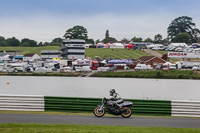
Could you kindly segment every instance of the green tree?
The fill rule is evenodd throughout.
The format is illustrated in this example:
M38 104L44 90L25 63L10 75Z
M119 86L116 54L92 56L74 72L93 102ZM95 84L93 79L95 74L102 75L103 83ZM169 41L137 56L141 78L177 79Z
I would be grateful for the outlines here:
M5 38L1 36L0 37L0 46L6 46L8 44L5 42Z
M114 38L109 36L109 32L110 31L106 30L105 38L102 40L103 43L114 42L118 41Z
M152 42L154 41L150 38L147 38L143 41L146 42Z
M175 36L172 40L172 42L181 43L189 43L190 39L190 35L189 34L185 32L186 33L180 33Z
M60 37L53 39L51 43L62 43L62 38L58 38Z
M97 44L101 41L99 40L100 39L96 40L96 44Z
M0 44L0 46L4 46L2 47L8 46L7 42L6 41L2 41Z
M25 38L21 40L20 46L29 47L36 47L37 46L37 42L33 40L27 39L29 38Z
M67 30L64 36L66 39L82 39L86 40L88 38L87 33L87 29L82 26L76 25L78 26L74 26L74 27Z
M110 38L106 38L102 40L103 43L114 42L118 41L114 38L112 37L108 37Z
M51 44L49 42L45 42L44 41L43 46L47 46Z
M51 43L50 44L50 45L55 46L61 46L62 42L62 38L56 38L54 39L53 39Z
M127 38L123 38L121 41L121 43L126 44L128 44L130 42Z
M37 42L35 40L31 40L30 39L29 44L31 47L36 47L37 46Z
M1 36L0 37L0 43L6 40L5 39L5 38Z
M105 38L109 38L109 32L110 31L106 30Z
M24 42L20 44L20 46L25 47L30 47L30 46L29 42Z
M173 40L174 37L176 37L176 35L180 33L184 33L184 32L189 34L191 39L191 42L197 42L198 36L199 38L200 30L197 28L196 27L195 23L192 22L192 18L187 16L181 16L183 17L179 17L173 20L171 24L169 26L167 30L169 39Z
M20 45L20 41L14 37L10 38L7 38L6 41L8 46L19 46Z
M163 43L168 44L169 42L169 38L168 37L164 39L163 38Z
M41 42L40 43L39 42L37 46L39 47L42 47L43 45L43 43Z
M154 36L154 43L158 43L158 44L162 43L162 35L160 34L158 34Z
M131 40L131 41L136 42L142 42L143 39L140 37L141 38L133 37Z
M94 44L94 40L92 39L86 39L86 42L84 43L89 44Z

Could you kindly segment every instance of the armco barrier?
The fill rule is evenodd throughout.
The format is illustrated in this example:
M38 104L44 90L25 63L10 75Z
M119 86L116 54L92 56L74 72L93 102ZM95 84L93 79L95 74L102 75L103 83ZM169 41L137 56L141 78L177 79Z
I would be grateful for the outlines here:
M159 100L147 100L127 99L128 100L133 102L133 108L132 106L133 114L142 115L149 115L166 116L171 116L171 101Z
M0 110L8 110L25 111L44 111L44 96L36 95L12 95L6 94L8 95L2 94L0 94Z
M177 100L173 100L171 101L172 107L172 116L178 116L193 117L200 117L200 101L183 101Z
M80 112L92 112L96 106L101 104L101 99L99 98L89 98L71 97L61 97L45 96L45 111L61 111ZM123 100L128 100L133 102L133 108L132 106L133 114L146 115L161 115L170 116L171 114L171 103L170 101L152 100L139 100L129 99L125 99Z
M62 97L52 96L30 95L18 95L0 94L0 110L6 110L27 111L54 111L75 112L93 112L93 111L96 106L101 104L101 98L91 98L69 97ZM196 117L200 117L200 101L186 101L174 100L170 101L160 100L147 100L127 99L123 99L126 100L134 102L132 108L133 114L142 115L149 115L170 116L175 116Z

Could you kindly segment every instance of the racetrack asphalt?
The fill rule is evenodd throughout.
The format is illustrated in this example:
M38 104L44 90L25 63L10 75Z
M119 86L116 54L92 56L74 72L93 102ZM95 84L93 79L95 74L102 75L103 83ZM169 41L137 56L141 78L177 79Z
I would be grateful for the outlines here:
M120 116L106 116L99 118L94 116L78 115L56 115L36 114L0 114L0 123L24 123L45 124L60 124L81 125L97 125L118 126L125 126L146 127L162 127L183 128L200 128L200 119L198 118L184 118L164 117L142 117L136 116L138 117L133 116L129 118L123 118Z

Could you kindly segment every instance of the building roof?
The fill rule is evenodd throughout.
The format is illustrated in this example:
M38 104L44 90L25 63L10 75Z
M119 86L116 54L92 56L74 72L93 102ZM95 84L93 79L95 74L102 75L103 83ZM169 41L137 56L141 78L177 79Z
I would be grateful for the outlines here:
M141 58L137 59L143 62L145 62L153 58L155 58L155 56L142 56L144 57L139 57Z
M35 54L33 53L28 53L23 56L25 57L31 57Z

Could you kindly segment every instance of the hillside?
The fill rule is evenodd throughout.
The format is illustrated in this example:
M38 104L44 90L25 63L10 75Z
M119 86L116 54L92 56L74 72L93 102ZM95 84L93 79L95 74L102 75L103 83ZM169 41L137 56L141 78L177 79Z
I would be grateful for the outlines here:
M130 57L135 59L139 58L143 56L147 56L150 55L141 50L135 50L119 49L101 49L89 48L91 49L86 49L86 54L85 52L86 57L92 57L90 58L94 59L96 55L97 56L100 58L104 58L108 59L109 57L113 59L128 59Z
M86 57L89 57L93 59L97 56L100 58L104 58L108 59L109 57L113 59L128 59L130 57L135 59L140 58L140 57L150 55L148 54L142 50L136 50L118 49L109 49L91 48L89 49L85 49L86 52L85 53ZM57 50L60 48L56 46L46 46L44 47L0 47L0 51L21 51L20 54L25 55L23 54L30 53L35 53L39 55L41 55L41 50Z
M21 55L22 54L23 55L27 53L35 53L39 55L41 55L41 51L44 50L57 50L60 48L57 46L46 46L42 47L0 47L0 51L19 51Z

